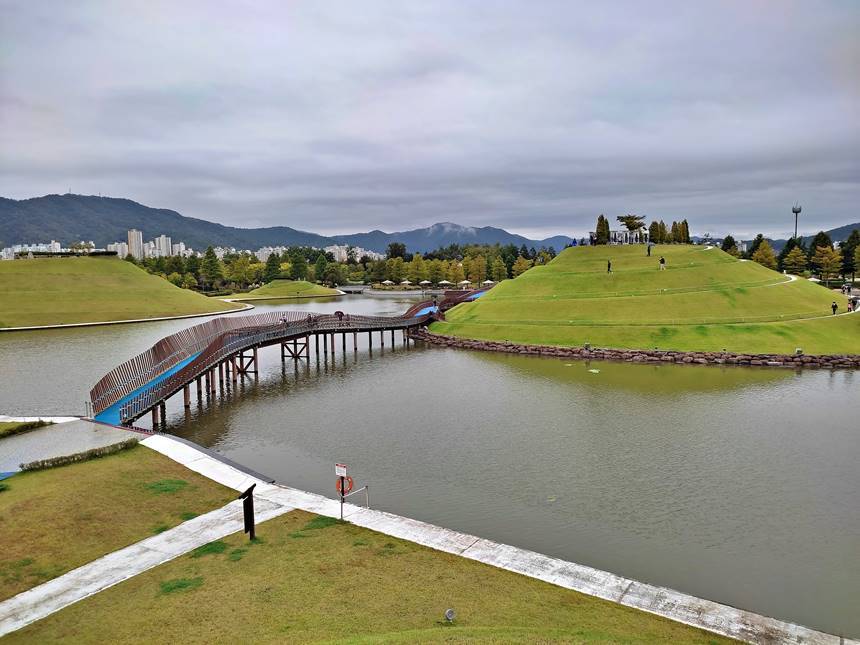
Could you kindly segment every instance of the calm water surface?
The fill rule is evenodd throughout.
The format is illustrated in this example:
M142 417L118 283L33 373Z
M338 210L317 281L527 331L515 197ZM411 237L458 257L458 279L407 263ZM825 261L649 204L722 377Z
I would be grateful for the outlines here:
M278 347L261 350L259 380L249 379L226 399L184 413L179 396L168 405L170 430L293 486L334 497L333 462L347 461L358 486L371 484L372 506L840 634L860 637L860 502L860 437L860 374L704 367L633 365L474 353L430 347L404 348L401 341L380 351L377 334L371 353L362 337L358 353L338 347L335 363L282 364ZM0 414L81 414L87 390L105 371L190 322L179 321L87 329L0 335ZM409 301L357 296L287 305L294 309L390 314L403 312Z

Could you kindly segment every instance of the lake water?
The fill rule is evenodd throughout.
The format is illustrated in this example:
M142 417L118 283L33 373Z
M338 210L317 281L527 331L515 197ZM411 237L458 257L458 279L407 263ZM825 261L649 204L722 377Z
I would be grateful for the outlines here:
M339 339L335 362L282 363L278 347L261 350L259 379L249 379L225 399L184 412L180 395L168 404L169 431L206 446L289 485L335 497L333 463L347 462L358 486L371 484L372 506L840 634L860 637L860 502L860 373L576 362L560 359L499 355L401 344L367 347L364 334L357 352L342 353ZM82 414L88 389L104 372L193 320L83 329L0 334L0 414ZM399 314L411 303L409 299L353 296L280 306L262 305L257 311L284 308L382 314Z

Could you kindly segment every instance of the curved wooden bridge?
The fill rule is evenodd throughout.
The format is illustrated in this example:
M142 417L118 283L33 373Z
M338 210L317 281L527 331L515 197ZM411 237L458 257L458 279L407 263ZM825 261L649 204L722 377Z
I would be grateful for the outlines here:
M381 346L385 345L385 333L390 332L392 346L395 332L400 330L406 343L409 330L426 325L454 305L483 295L482 291L450 292L441 302L426 301L413 306L400 316L362 316L343 313L325 314L292 311L276 312L240 317L218 317L163 338L146 351L122 364L104 376L90 391L93 418L116 425L129 425L148 413L152 414L153 428L165 420L166 400L182 390L186 409L190 406L191 386L196 383L198 398L205 392L215 396L219 386L223 393L227 380L236 383L240 375L258 373L258 348L280 344L282 358L309 359L312 337L317 356L336 353L336 336L340 335L341 352L346 352L348 336L352 336L353 350L358 348L358 333L367 333L372 348L374 333L378 333Z

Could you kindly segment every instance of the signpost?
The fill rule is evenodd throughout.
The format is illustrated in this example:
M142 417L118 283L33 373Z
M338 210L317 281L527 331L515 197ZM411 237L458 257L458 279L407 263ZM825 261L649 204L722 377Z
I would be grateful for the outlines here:
M335 463L335 469L336 477L338 478L336 482L336 489L340 495L340 519L343 520L343 508L345 496L352 490L353 484L352 478L348 476L347 465L345 464Z

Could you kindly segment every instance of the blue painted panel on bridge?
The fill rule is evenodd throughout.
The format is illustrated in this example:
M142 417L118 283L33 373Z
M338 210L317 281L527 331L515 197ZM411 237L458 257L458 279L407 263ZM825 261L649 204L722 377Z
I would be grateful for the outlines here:
M138 388L122 398L95 416L95 420L115 425L121 425L120 411L123 405L149 389L153 387L180 370L201 354L198 352L178 363L151 381Z
M471 295L465 300L472 301L486 294L488 292L486 291L481 291L481 292L474 294Z
M429 306L422 309L415 313L413 317L419 317L429 313L436 312L439 308L435 306Z

